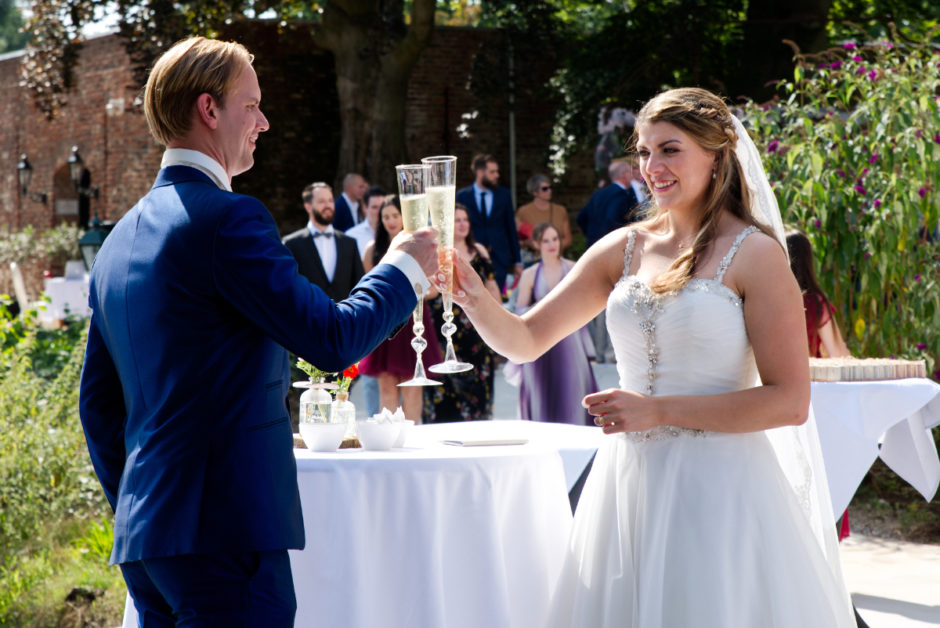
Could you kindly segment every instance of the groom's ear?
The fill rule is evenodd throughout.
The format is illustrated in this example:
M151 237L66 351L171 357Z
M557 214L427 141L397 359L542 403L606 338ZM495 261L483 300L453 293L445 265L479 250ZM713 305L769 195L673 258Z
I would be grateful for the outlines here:
M200 122L212 130L217 130L219 123L219 109L218 104L210 94L206 93L202 93L197 98L195 105L196 113Z

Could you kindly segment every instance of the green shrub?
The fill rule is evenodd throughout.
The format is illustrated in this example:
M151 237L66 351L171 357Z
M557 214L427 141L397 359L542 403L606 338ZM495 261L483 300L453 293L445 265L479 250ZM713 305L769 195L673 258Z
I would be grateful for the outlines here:
M820 282L837 308L837 317L854 356L894 356L926 360L931 370L940 351L940 249L937 238L940 197L940 55L928 44L934 33L929 33L919 42L886 41L864 46L850 42L820 54L799 56L794 81L780 84L781 100L776 106L748 106L746 114L758 145L763 147L766 166L786 222L807 233L814 245Z

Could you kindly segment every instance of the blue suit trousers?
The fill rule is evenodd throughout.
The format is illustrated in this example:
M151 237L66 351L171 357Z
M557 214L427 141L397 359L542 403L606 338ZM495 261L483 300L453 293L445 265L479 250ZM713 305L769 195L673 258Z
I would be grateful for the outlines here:
M135 603L141 628L213 628L223 626L230 628L293 628L296 609L296 601L287 549L270 551L204 555L190 554L128 562L120 565L130 593Z

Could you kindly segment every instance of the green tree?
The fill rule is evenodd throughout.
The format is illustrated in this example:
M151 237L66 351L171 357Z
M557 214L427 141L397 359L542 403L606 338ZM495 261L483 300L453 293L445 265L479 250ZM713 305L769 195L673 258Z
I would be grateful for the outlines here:
M21 13L14 0L0 0L0 53L16 50L20 50L26 46L28 39L28 34L21 30L23 26L23 21Z
M404 132L405 99L409 76L434 27L435 0L371 0L328 0L322 3L287 0L194 0L182 3L169 0L116 0L120 31L141 80L152 61L174 41L191 34L217 35L229 22L248 19L265 12L275 12L284 28L311 28L314 41L334 55L342 136L337 173L359 171L372 181L387 181L394 165L407 159ZM23 66L24 81L34 94L36 105L52 118L66 102L84 26L99 19L96 0L35 0L27 27L34 37Z

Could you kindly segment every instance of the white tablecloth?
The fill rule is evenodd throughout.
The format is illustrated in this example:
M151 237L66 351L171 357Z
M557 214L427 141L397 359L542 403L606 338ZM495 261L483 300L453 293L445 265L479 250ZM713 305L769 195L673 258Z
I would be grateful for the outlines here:
M848 506L858 486L877 457L930 501L940 485L940 462L930 429L940 424L940 385L928 379L906 379L902 380L859 382L813 382L812 387L812 403L818 428L834 511L837 517Z
M562 458L551 444L566 427L545 429L520 422L491 422L440 426L417 426L403 449L381 452L349 450L325 454L295 449L306 534L306 550L290 552L298 606L296 626L340 628L526 628L544 623L552 587L561 567L571 522ZM529 444L516 446L460 447L441 444L441 438L480 438L494 436L531 438ZM123 626L136 626L136 617L129 602ZM572 428L579 438L596 432Z
M81 316L90 316L91 312L88 306L89 280L87 274L82 278L51 277L44 280L44 292L51 300L46 306L46 311L40 314L41 320L60 320L65 318L67 310L70 314Z

